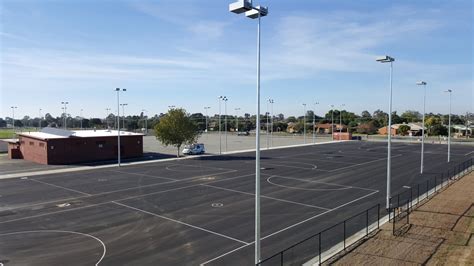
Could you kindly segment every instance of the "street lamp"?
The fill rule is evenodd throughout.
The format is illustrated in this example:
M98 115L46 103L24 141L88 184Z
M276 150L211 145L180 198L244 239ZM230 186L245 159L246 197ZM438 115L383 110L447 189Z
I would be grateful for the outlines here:
M319 103L320 102L315 102L315 108L314 108L315 110L313 112L313 127L312 131L313 135L312 133L313 137L313 143L315 143L315 137L316 139L315 130L316 127L314 126L316 125L315 118L316 117L315 113L316 107Z
M117 129L118 143L117 147L118 161L118 167L122 166L121 165L121 153L120 136L120 111L119 113L120 107L120 91L124 92L127 90L125 89L116 88L115 90L117 93Z
M146 114L148 111L144 109L142 109L143 114L144 112L145 118L144 116L145 124L145 133L147 136L148 132L147 121L148 119Z
M110 114L110 110L112 110L110 108L106 108L106 116L105 121L106 119L107 128L109 128L109 122L108 118Z
M421 155L421 159L420 174L423 174L424 164L424 149L425 131L425 112L426 94L426 87L427 83L424 81L420 81L415 84L425 87L424 88L423 105L423 109L422 128L422 136Z
M303 130L304 134L304 144L306 144L306 104L304 103L302 104L304 108L304 117L303 126L304 132Z
M66 131L67 125L67 104L69 104L69 102L65 101L66 102L62 102L60 103L64 105L64 128Z
M340 115L340 122L339 137L339 141L341 141L342 127L342 110L345 105L346 104L342 104L341 106Z
M234 109L236 112L236 124L235 129L236 127L236 132L240 131L239 130L238 125L238 116L239 112L238 111L242 109L240 108L236 108Z
M80 109L80 114L81 118L80 125L82 131L83 128L83 109Z
M16 106L11 106L12 112L12 127L14 132L15 128L15 113L14 115L15 111L14 113L15 109L19 108Z
M122 116L123 123L122 123L123 125L124 130L125 128L125 114L124 109L126 105L127 107L128 103L124 103L119 105L122 106L122 112L123 118Z
M208 109L212 108L210 107L204 107L206 114L206 126L205 124L206 129L205 132L208 133Z
M39 108L39 123L38 128L41 128L42 120L42 110L43 109Z
M396 60L388 55L376 58L376 61L382 63L390 63L390 83L389 106L389 110L388 133L387 156L387 187L386 204L386 208L389 209L390 207L389 203L390 199L390 193L391 171L391 143L392 109L392 84L393 66L393 62Z
M218 97L219 105L219 115L218 119L219 127L219 154L222 154L222 138L221 133L222 129L221 120L221 101L226 101L227 97L225 96L220 96Z
M224 107L225 111L224 109L225 114L224 121L224 127L225 133L224 131L225 139L225 150L227 153L227 130L228 132L227 127L227 104L228 98L226 97L223 99L224 103Z
M334 140L334 105L331 105L331 128L332 140Z
M266 7L256 6L254 7L250 1L246 0L240 0L229 5L229 11L238 14L245 13L246 16L253 19L258 18L257 31L257 76L256 99L256 137L256 160L255 167L256 171L255 180L256 184L255 193L255 264L259 263L261 258L260 235L261 234L260 229L260 31L261 17L268 15L268 10Z
M273 146L273 115L274 117L273 108L274 100L272 99L267 100L269 101L271 109L270 107L270 129L271 129L270 133L270 137L271 141L270 141L272 148Z
M448 130L448 159L447 161L449 164L450 160L450 153L451 135L451 110L452 100L451 102L452 90L450 89L446 91L444 91L449 93L449 107Z

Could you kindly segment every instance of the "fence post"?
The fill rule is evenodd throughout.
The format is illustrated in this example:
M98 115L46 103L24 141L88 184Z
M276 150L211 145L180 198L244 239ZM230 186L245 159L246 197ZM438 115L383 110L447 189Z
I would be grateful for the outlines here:
M368 213L369 215L369 211L367 208L366 213L366 236L368 236L369 228L369 217Z
M379 229L380 225L380 202L377 206L377 229Z
M343 245L344 251L346 248L346 221L345 219L343 223L344 227L344 232L343 232L344 234Z
M319 234L319 265L321 265L322 259L322 254L321 241L322 243L321 238L321 231Z

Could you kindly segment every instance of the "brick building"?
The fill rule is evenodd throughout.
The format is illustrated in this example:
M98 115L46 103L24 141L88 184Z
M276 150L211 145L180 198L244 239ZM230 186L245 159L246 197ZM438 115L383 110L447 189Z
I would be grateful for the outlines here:
M23 159L42 164L72 164L97 161L112 160L117 158L117 130L88 130L72 131L53 128L45 128L40 132L26 132L18 133L18 140L13 141L9 141L8 150L10 159ZM134 158L143 156L143 134L134 133L121 131L120 147L121 149L121 158Z

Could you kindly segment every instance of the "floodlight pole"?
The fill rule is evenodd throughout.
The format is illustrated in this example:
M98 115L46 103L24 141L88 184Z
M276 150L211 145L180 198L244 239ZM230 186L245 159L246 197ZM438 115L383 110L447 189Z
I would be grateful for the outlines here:
M42 112L41 114L42 109L40 107L39 112L39 124L38 128L41 128L42 120Z
M315 127L316 123L315 119L316 115L315 114L316 106L320 103L316 102L315 103L315 107L313 113L313 127L312 131L313 135L312 133L313 137L312 135L313 139L313 143L315 143L316 136L315 133Z
M206 126L205 124L206 133L208 133L208 109L210 109L210 107L204 107L206 114Z
M236 132L240 131L239 130L238 125L238 116L239 112L238 111L242 108L235 108L236 114L236 124L235 129L236 127Z
M304 103L302 104L304 108L304 115L303 128L304 140L304 144L306 144L306 104Z
M64 128L66 131L67 127L67 104L70 102L64 101L66 102L62 102L60 103L64 105Z
M124 110L125 106L129 105L126 103L124 103L119 105L123 106L122 107L122 111L123 119L122 117L123 123L122 123L123 125L125 129L125 114Z
M116 88L115 90L117 93L117 135L117 153L118 167L122 166L121 165L121 154L120 135L120 111L119 113L120 107L120 99L119 94L120 96L120 91L126 91L126 89L124 89Z
M12 112L12 126L14 132L15 130L15 114L14 110L18 108L17 106L11 106Z
M146 135L148 134L147 119L148 121L147 113L148 111L144 109L142 111L145 115L144 119L145 121L145 133Z
M334 105L331 105L331 126L332 142L334 139Z
M452 90L450 89L445 92L449 92L449 107L448 130L448 157L447 161L449 164L450 160L450 154L451 136L451 108L452 102L451 100Z
M270 137L271 141L270 141L272 148L273 146L273 136L274 126L273 121L274 117L273 108L274 101L275 100L271 99L271 110L270 108L271 112L271 115L270 120L271 128Z
M83 128L83 109L80 109L81 120L80 123L81 131Z
M224 132L225 138L225 152L227 152L227 146L228 148L227 143L227 103L228 99L227 96L224 100L223 98L224 102L225 115L224 120L224 126L225 134Z
M424 151L425 133L425 117L426 93L426 87L427 83L423 81L419 81L421 82L417 82L417 85L422 85L424 88L423 105L423 109L422 128L422 138L421 153L421 157L420 174L423 174L424 166Z
M221 99L222 99L226 96L221 96L218 98L219 104L219 115L218 119L219 129L219 154L222 154L222 149L221 126Z
M268 150L269 148L269 102L267 102L266 105L266 114L265 112L266 118L266 145Z
M387 157L387 182L386 209L388 210L390 207L390 198L391 176L391 143L392 109L392 92L393 88L392 84L393 72L393 61L395 61L395 59L389 56L383 56L385 57L377 58L376 62L377 61L383 63L390 63L390 84L389 107L389 115L388 128L387 126L388 132Z
M342 108L346 105L344 104L341 105L340 116L340 122L339 137L339 141L341 141L342 127Z

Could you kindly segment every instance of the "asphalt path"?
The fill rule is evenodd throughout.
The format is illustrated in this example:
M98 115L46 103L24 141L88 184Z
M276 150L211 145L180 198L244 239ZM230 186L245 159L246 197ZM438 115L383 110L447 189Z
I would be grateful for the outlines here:
M254 218L254 152L229 155L198 157L191 159L103 169L0 180L0 262L4 265L247 265L253 264ZM358 142L337 143L262 151L261 179L262 193L262 256L266 257L378 203L384 205L386 184L386 145L382 143ZM420 144L394 143L392 154L392 193L396 194L417 183L444 172L452 166L472 158L473 150L471 146L452 145L452 162L447 164L446 145L425 144L425 173L420 176ZM327 234L323 242L329 247L338 236ZM352 232L360 229L365 223L361 221L353 224Z

